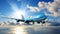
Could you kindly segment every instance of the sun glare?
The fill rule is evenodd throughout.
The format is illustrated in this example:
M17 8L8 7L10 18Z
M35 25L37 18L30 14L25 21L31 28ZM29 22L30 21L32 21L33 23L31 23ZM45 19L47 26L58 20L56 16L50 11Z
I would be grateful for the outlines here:
M25 15L25 11L15 11L13 14L14 17L18 19L22 19L21 15L25 16L23 15Z
M14 30L15 34L27 34L27 31L22 27L19 27L15 28L15 32Z

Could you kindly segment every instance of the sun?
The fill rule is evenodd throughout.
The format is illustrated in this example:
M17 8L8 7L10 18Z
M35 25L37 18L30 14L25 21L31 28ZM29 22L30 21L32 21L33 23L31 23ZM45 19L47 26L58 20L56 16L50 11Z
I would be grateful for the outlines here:
M23 15L25 15L25 11L21 10L19 11L17 11L13 12L13 16L18 19L22 19L21 15L25 16Z

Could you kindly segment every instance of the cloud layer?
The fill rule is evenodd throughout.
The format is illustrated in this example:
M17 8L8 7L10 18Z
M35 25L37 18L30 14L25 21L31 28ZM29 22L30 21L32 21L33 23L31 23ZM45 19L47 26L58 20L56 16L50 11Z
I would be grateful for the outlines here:
M43 2L38 2L38 7L28 6L26 7L30 9L30 11L34 12L38 11L38 12L42 9L46 8L48 11L49 12L53 13L51 14L49 14L45 11L44 13L47 15L51 16L55 16L55 17L60 15L60 1L58 0L54 0L54 2L47 2L49 3Z

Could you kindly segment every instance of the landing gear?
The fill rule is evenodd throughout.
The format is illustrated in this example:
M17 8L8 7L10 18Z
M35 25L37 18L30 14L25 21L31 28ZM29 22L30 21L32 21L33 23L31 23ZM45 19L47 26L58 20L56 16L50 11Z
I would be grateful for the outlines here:
M44 22L46 21L42 21L42 24L46 23Z
M27 24L31 24L30 22L26 21L25 23ZM33 22L32 22L33 25L35 23Z
M31 24L27 21L24 23L29 24Z
M40 22L36 22L39 24L40 24Z
M34 22L33 23L34 25Z
M25 23L29 24L31 23L27 22Z

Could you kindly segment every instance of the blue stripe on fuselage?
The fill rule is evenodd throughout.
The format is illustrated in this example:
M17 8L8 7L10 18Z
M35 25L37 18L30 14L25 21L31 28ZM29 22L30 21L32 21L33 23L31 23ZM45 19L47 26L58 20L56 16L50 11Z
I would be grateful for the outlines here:
M34 20L32 21L43 20L46 16L44 14L40 14L40 15L29 18L25 18L25 20L31 20L29 21Z

